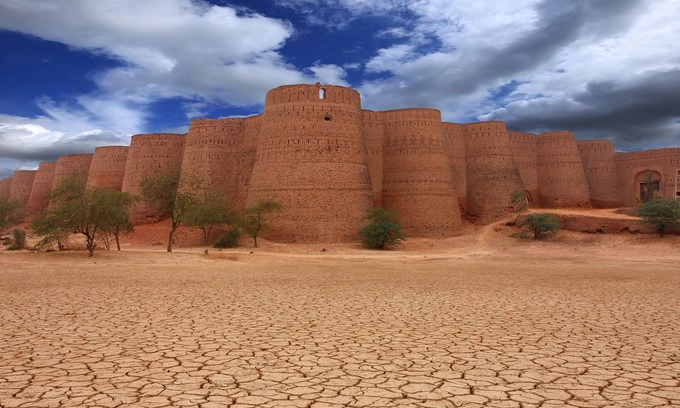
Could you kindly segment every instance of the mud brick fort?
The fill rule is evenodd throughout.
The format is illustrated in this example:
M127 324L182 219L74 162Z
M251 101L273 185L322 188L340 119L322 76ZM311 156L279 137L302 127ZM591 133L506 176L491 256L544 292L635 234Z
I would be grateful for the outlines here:
M100 146L91 154L66 155L53 162L42 162L37 170L16 170L12 178L0 179L0 195L20 201L28 218L47 207L49 191L68 175L81 173L89 186L110 188L138 194L141 177L180 167L184 176L195 177L223 191L239 209L265 198L275 198L284 205L284 211L277 215L266 237L279 241L324 242L355 240L365 210L375 205L396 210L409 236L450 235L459 232L464 217L478 223L487 223L508 215L510 192L523 189L533 207L610 207L631 206L655 196L680 198L680 147L627 153L615 152L612 143L606 140L577 141L568 130L535 134L511 131L501 121L464 124L442 122L439 110L416 108L377 112L362 109L359 92L345 87L318 84L282 86L267 92L263 114L242 118L192 120L187 134L143 134L132 136L130 146ZM154 220L157 214L140 204L133 215L138 223Z

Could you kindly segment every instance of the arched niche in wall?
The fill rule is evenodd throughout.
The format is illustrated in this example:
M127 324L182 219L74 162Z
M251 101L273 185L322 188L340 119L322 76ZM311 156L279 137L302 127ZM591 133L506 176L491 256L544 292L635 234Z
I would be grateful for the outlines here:
M638 172L635 176L634 180L635 186L639 186L636 190L639 202L643 203L647 202L660 195L662 178L660 173L657 171L648 169Z

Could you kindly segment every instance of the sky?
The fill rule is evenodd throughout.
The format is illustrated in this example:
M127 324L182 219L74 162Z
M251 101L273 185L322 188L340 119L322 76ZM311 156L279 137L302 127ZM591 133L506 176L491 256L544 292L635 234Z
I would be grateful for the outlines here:
M191 119L244 116L261 113L266 91L281 85L318 82L353 87L361 92L363 109L381 110L420 107L440 109L444 121L463 123L490 120L504 120L510 129L537 133L548 130L571 130L578 139L610 139L620 152L680 145L680 0L241 0L1 0L0 11L0 177L10 177L15 169L35 169L40 161L53 161L63 154L92 152L96 146L128 144L132 134L160 132L186 133Z

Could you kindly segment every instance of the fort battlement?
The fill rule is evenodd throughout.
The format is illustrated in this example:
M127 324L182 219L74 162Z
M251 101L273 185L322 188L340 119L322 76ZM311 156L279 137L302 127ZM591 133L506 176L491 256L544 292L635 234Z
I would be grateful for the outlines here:
M41 162L35 175L26 209L28 214L36 214L46 209L49 203L49 195L53 185L53 181L57 163L55 162Z
M138 195L142 177L181 169L183 176L201 179L206 186L220 189L239 210L265 198L280 200L285 209L274 217L266 238L292 242L323 242L355 240L365 211L375 205L396 210L409 236L445 236L460 232L463 218L484 224L510 215L509 199L511 191L524 190L533 206L568 207L633 205L641 200L641 183L659 183L655 195L680 197L674 189L680 168L680 147L618 154L609 140L577 141L571 132L563 130L535 134L507 130L504 122L494 121L463 124L443 122L440 111L428 108L412 108L383 111L362 110L360 94L352 88L318 84L283 85L267 92L263 113L245 118L193 119L186 135L164 133L134 135L129 146L99 146L92 155L66 155L53 164L42 163L37 172L16 171L13 177L0 180L0 197L13 197L36 213L53 169L52 187L67 174L78 172L87 176L88 186L112 188ZM133 210L136 223L156 220L159 215L141 203Z

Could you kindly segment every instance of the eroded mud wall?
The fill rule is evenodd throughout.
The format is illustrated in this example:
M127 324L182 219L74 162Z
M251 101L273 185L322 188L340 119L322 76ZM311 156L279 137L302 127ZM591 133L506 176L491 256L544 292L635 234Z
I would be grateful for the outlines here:
M539 201L541 206L546 208L565 207L590 207L590 194L582 161L576 141L572 133L567 131L542 132L538 137L538 169Z
M36 172L33 183L27 206L27 214L29 217L47 209L49 202L49 196L53 185L53 181L57 163L55 162L41 162Z
M128 146L102 146L96 148L91 161L87 182L88 187L104 188L121 191L124 177L126 164L129 148Z

